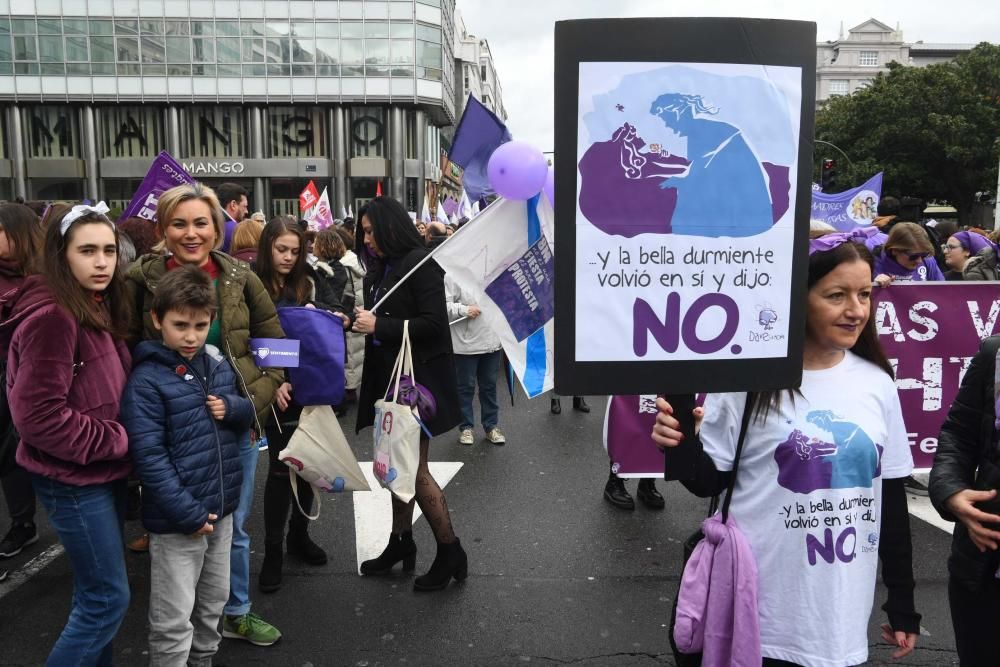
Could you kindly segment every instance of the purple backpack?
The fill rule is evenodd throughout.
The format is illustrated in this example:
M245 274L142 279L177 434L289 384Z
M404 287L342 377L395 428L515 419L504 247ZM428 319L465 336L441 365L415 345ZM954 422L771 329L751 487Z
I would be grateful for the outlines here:
M345 338L342 320L328 311L316 308L294 307L282 307L277 309L279 320L287 338L300 340L299 366L286 369L292 386L294 401L300 405L339 405L343 400L345 388Z

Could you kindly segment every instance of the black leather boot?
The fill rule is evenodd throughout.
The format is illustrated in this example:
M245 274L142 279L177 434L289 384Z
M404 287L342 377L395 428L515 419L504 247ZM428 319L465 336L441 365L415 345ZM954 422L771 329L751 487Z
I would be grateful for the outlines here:
M656 488L654 479L650 478L646 479L640 479L637 490L637 498L647 507L651 509L662 510L665 506L665 501L663 497Z
M378 576L389 574L395 564L402 561L402 568L404 572L412 572L415 568L415 562L417 549L412 536L412 531L406 531L401 534L391 533L387 546L380 556L374 559L363 562L360 567L361 575Z
M590 413L590 408L583 396L573 396L573 409L585 413Z
M273 544L265 543L265 558L259 576L259 589L265 593L273 593L280 589L282 582L283 554L282 543Z
M604 497L607 502L621 509L628 510L634 510L635 505L633 499L626 489L624 481L611 472L607 481L604 492Z
M561 403L559 398L552 398L551 403L550 410L552 414L561 414Z
M321 566L327 564L327 555L325 551L311 540L306 529L291 527L290 528L287 538L287 550L288 554L310 565Z
M455 542L448 544L438 543L436 556L429 571L424 575L414 580L414 591L429 591L440 590L446 587L452 577L459 582L464 581L468 575L467 556L461 546L460 541L456 537Z

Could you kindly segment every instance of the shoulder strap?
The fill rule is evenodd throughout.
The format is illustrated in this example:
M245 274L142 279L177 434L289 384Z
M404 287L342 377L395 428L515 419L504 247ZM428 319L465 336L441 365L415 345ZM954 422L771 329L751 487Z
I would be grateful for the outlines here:
M736 448L732 470L726 495L722 507L722 520L724 524L728 520L729 508L735 484L746 435L751 417L754 400L754 392L747 392L746 401Z

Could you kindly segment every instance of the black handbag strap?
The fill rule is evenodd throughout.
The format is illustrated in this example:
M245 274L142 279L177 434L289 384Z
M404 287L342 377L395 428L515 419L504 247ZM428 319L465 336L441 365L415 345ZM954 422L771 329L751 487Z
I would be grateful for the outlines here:
M754 400L754 394L748 391L735 453L732 470L725 499L722 505L722 522L724 523L728 520L729 508L736 480L743 448L751 416Z

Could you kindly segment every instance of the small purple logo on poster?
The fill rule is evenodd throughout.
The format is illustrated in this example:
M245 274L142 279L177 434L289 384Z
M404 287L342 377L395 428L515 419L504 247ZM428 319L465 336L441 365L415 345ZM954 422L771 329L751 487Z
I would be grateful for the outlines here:
M504 314L519 343L543 327L554 316L554 266L551 248L543 236L520 257L486 287L486 293L497 305Z
M287 339L252 338L249 342L252 355L257 366L266 367L298 368L299 364L299 355L300 341Z

